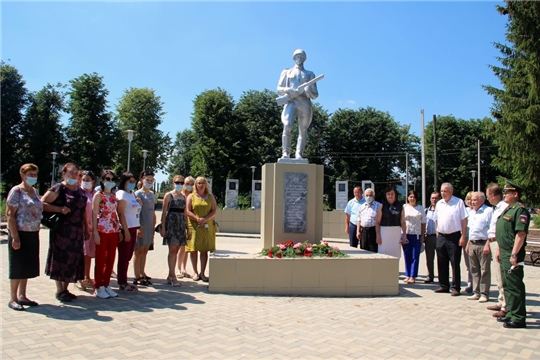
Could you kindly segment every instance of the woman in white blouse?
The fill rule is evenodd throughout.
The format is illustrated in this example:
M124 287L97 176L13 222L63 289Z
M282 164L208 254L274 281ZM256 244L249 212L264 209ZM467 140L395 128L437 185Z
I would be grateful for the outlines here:
M419 262L421 247L425 240L426 217L423 207L417 203L418 196L414 190L409 190L407 198L408 202L403 209L405 217L406 227L406 234L407 240L403 247L405 266L405 283L415 283L416 278L418 275Z

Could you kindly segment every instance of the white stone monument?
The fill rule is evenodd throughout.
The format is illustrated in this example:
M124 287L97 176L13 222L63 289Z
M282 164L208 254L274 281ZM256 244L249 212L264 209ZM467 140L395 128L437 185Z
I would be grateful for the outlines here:
M262 181L260 180L253 180L252 183L252 194L251 205L252 209L260 209L261 207L261 201L262 185Z
M362 189L364 193L366 189L370 188L374 190L375 192L375 187L373 182L370 180L362 180Z
M346 208L348 201L348 181L336 181L336 210L343 210Z
M237 179L227 179L226 181L226 185L225 204L228 209L234 209L238 207L238 198L239 180Z

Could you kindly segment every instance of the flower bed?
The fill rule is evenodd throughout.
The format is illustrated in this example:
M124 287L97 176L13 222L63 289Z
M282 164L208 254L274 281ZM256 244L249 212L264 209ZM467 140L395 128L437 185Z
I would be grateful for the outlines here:
M299 242L295 244L293 241L289 240L290 241L282 242L272 247L263 249L259 254L262 256L267 256L270 258L296 258L305 257L309 258L314 257L327 257L342 258L350 256L341 251L337 246L329 246L328 242L321 240L320 244L312 244L307 241L301 243Z

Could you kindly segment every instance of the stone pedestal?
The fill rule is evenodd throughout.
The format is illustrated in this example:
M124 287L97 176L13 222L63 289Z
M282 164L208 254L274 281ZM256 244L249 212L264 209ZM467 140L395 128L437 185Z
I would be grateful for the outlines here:
M291 240L295 242L303 242L307 240L313 243L317 243L322 239L323 233L322 229L323 219L323 197L324 169L323 165L290 163L281 162L265 164L262 168L261 240L264 248L272 246L280 242Z

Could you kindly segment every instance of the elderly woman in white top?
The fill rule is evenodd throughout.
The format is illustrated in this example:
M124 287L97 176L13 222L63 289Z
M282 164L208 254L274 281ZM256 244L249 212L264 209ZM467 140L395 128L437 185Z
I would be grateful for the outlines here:
M406 234L407 240L403 247L405 266L405 283L415 283L418 272L421 247L425 240L426 215L422 206L418 204L417 200L418 198L417 193L413 190L409 190L407 198L408 202L403 209L405 217L406 227Z

